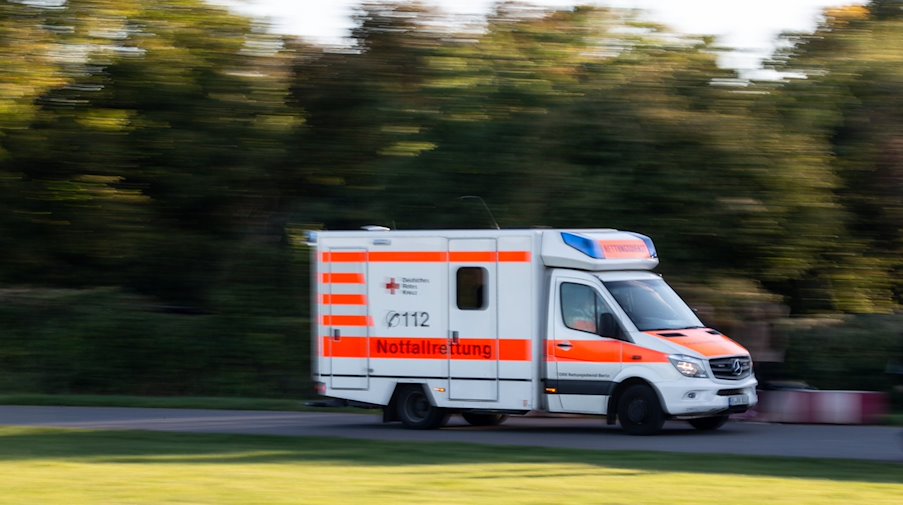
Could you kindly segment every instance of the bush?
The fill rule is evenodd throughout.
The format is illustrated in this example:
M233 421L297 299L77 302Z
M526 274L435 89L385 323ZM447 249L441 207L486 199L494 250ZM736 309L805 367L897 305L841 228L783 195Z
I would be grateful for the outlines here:
M111 290L70 291L56 290L20 290L0 292L0 317L4 330L0 336L0 391L14 393L246 396L281 398L311 396L309 358L308 319L296 315L277 316L272 314L227 312L204 314L185 314L153 306L148 300Z
M803 380L821 389L891 391L902 378L890 373L892 365L903 363L903 315L861 315L843 317L830 320L812 320L799 322L786 328L788 346L785 358L785 373L790 377Z

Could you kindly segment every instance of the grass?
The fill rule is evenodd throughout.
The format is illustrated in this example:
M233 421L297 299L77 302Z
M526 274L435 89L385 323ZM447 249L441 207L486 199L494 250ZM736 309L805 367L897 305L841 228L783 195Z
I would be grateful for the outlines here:
M87 503L172 504L198 503L233 504L363 503L372 504L519 504L582 503L695 505L712 500L738 505L763 503L800 505L865 503L875 505L903 503L903 465L854 461L585 451L431 443L404 443L350 440L135 432L114 432L0 427L0 503L82 504Z

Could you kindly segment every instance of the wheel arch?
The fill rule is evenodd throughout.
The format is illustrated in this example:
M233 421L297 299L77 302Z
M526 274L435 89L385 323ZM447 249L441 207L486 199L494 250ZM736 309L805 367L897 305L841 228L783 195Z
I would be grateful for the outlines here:
M606 423L613 426L617 421L617 415L618 405L623 392L634 385L643 385L649 387L656 395L663 412L667 418L668 414L664 407L664 401L660 392L650 381L644 378L634 376L623 380L616 385L612 393L609 397L607 405Z
M401 421L397 413L397 401L399 394L401 384L396 383L394 386L388 402L383 408L383 423L398 421Z
M389 400L383 409L383 423L387 422L400 421L397 411L398 398L403 391L414 388L420 388L430 403L434 407L438 407L436 400L427 384L415 382L396 382L394 386Z

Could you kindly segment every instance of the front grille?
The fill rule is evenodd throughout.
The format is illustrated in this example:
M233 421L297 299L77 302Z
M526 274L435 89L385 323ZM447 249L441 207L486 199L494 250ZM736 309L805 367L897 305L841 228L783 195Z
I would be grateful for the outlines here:
M730 380L738 380L748 377L752 372L752 363L750 357L746 356L737 356L733 357L713 359L709 361L713 373L716 378Z

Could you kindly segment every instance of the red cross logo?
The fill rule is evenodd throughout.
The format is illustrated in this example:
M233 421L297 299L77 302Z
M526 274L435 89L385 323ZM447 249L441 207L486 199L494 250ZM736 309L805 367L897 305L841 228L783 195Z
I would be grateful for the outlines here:
M400 285L396 283L394 278L391 278L387 284L385 285L386 289L390 292L390 294L394 295L396 290L400 288Z

